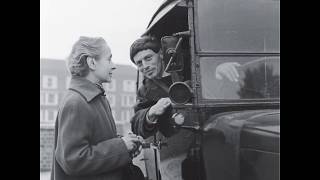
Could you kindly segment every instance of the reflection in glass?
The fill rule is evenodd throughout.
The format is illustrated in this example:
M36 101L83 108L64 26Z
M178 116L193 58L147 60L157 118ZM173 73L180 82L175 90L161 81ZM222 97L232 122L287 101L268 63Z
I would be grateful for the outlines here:
M280 72L279 57L227 57L215 58L211 57L209 58L201 58L200 64L202 95L204 99L246 99L269 98L279 98L280 92Z
M256 66L248 66L243 65L242 70L244 74L244 76L241 82L239 91L237 92L241 99L265 98L279 98L280 92L280 77L279 73L274 72L275 66L269 62L270 63L268 63L265 58L263 63L259 63L258 62Z

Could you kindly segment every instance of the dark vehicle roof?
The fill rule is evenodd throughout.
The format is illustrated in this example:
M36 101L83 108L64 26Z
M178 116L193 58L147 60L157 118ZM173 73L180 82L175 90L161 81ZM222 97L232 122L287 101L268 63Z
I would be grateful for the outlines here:
M166 6L174 1L181 1L179 0L167 0L163 2L154 14L151 19L149 23L148 24L147 28L149 28L150 25L154 19L157 14L163 9L165 8L163 7L167 7Z
M157 10L152 17L149 23L148 24L147 29L143 34L142 36L147 34L153 26L154 25L165 15L174 7L180 2L182 1L180 0L166 0L168 1L164 1ZM159 19L154 19L158 16L157 15L161 13L162 11L163 13Z

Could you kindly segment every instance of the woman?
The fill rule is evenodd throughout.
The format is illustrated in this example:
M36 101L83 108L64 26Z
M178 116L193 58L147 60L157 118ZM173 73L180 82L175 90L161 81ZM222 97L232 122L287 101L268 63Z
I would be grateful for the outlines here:
M55 141L51 179L64 180L88 179L93 180L97 179L120 180L124 179L124 172L126 168L132 160L132 158L140 153L138 144L141 144L141 138L133 134L122 137L117 136L115 124L109 104L105 96L102 84L111 82L112 74L116 68L111 60L112 56L111 51L109 47L103 38L80 37L80 39L74 44L70 55L68 59L68 68L72 76L69 88L59 107L58 115L55 126Z

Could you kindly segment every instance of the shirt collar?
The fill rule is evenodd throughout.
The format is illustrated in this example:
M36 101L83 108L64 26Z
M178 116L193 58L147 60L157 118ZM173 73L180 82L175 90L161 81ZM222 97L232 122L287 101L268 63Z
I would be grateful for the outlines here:
M82 77L72 77L71 80L69 89L70 89L74 90L78 92L85 98L87 102L89 102L94 98L99 95L104 95L104 90L102 86L100 85L95 84L88 80Z

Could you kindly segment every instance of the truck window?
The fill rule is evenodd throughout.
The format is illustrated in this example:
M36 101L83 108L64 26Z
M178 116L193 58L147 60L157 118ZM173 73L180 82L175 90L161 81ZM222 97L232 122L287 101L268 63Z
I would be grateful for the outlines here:
M200 61L200 69L202 89L202 97L206 99L264 99L279 98L280 92L280 70L279 57L203 57ZM236 69L239 74L238 81L231 81L225 76L221 75L220 79L217 76L217 67L223 67L220 65L226 65L226 63L238 63L241 65L236 67Z
M199 33L200 51L238 52L279 52L279 16L280 0L202 0L196 1L198 4L197 14L198 12L198 23L197 25Z

